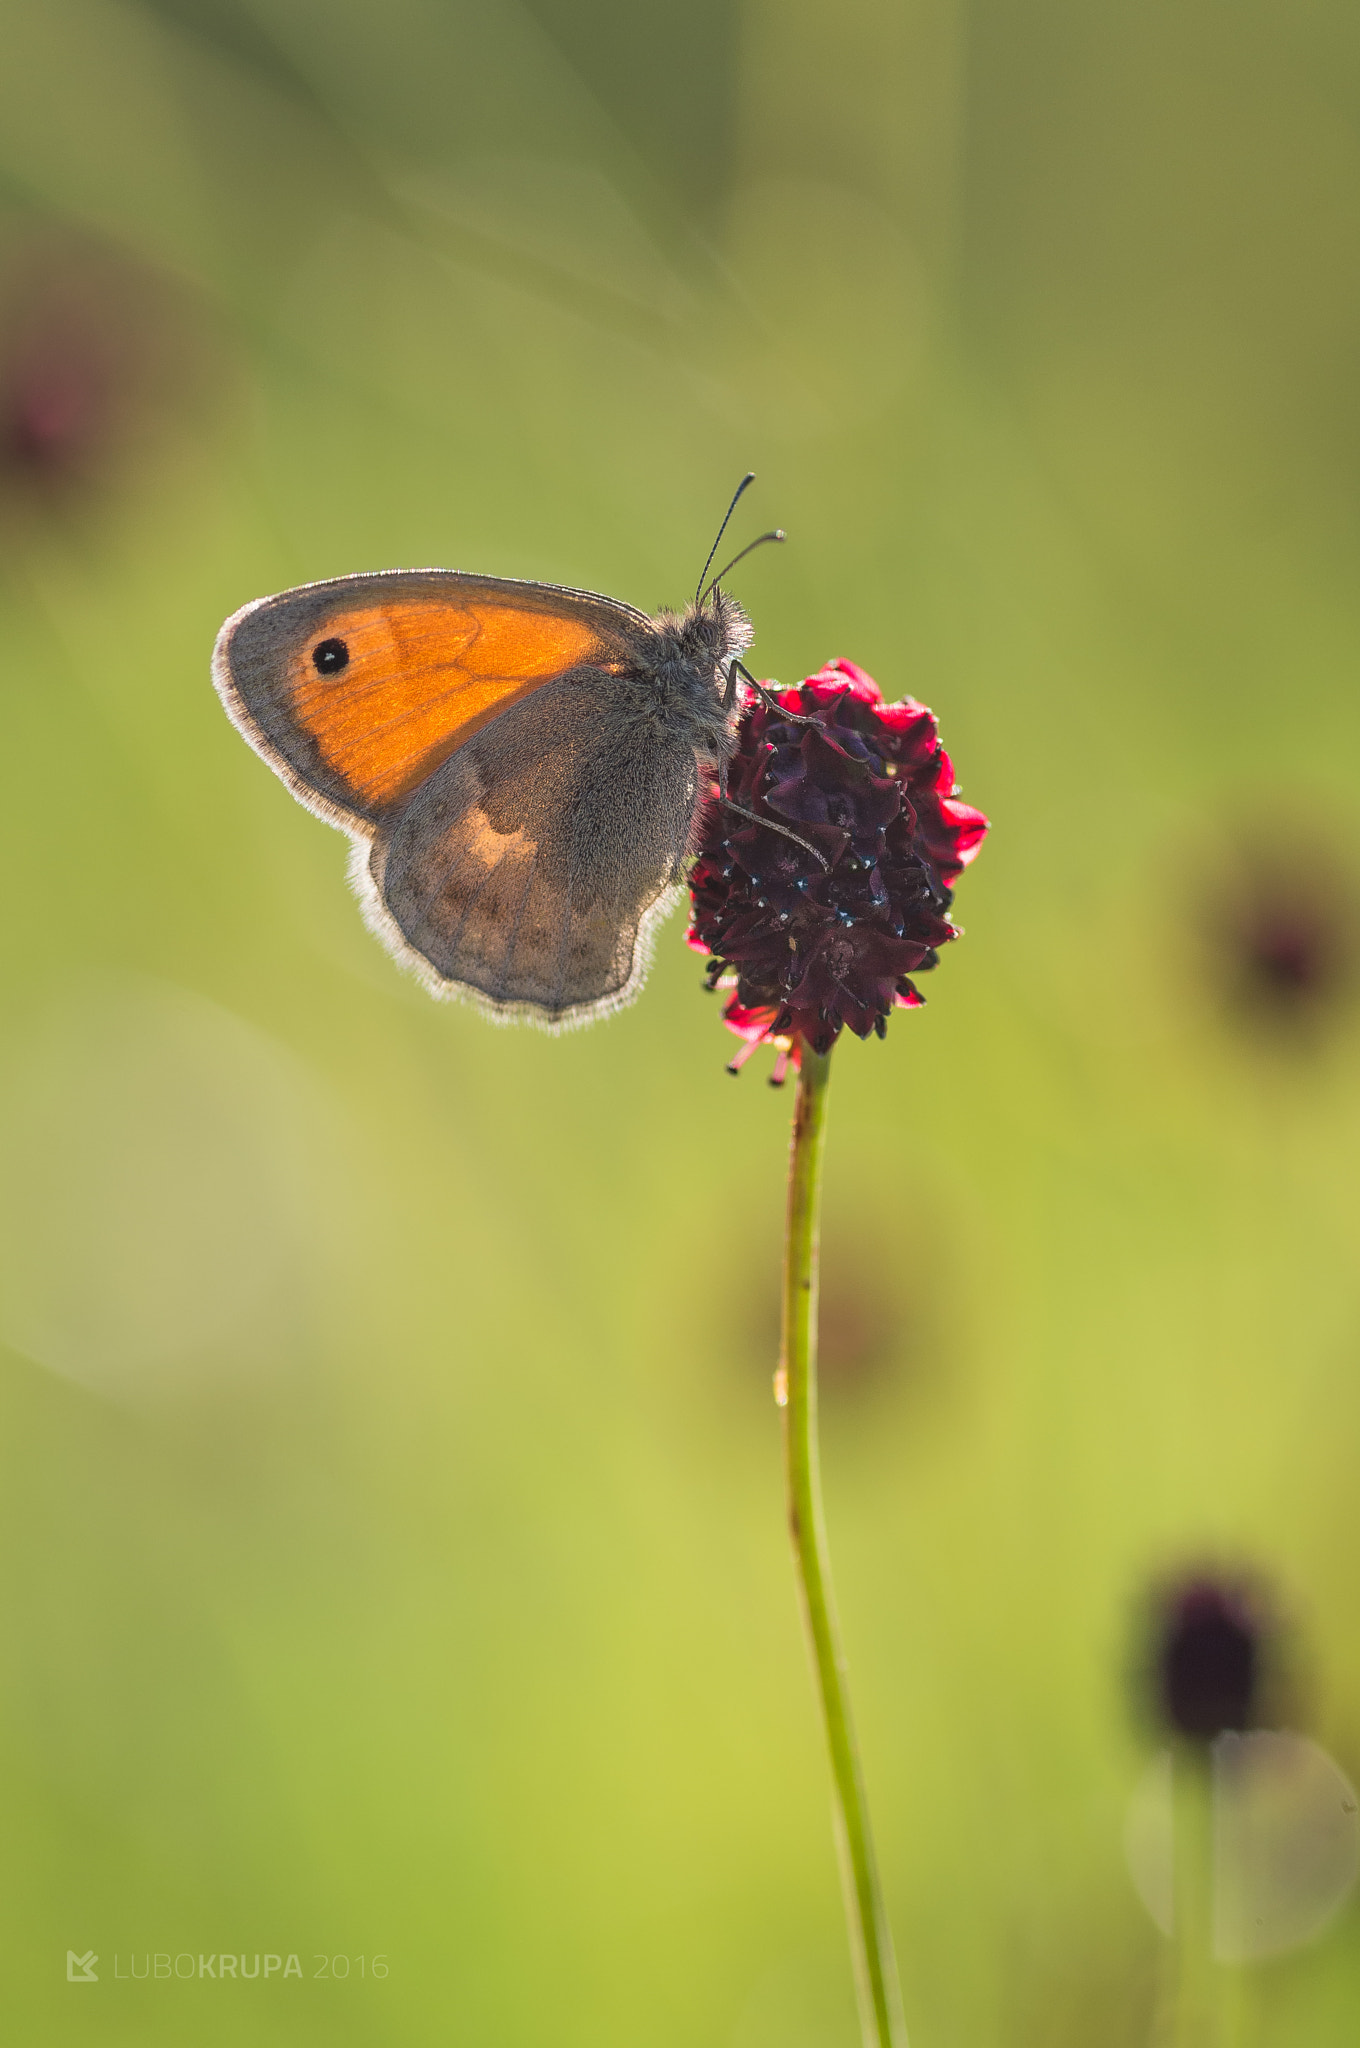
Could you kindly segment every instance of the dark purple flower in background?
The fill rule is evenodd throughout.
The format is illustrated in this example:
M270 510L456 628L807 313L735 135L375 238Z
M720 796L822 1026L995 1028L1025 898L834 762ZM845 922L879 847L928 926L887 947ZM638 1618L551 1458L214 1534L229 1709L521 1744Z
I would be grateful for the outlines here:
M1321 1020L1353 984L1357 952L1357 917L1353 891L1334 859L1323 849L1292 847L1266 865L1258 856L1243 860L1238 877L1221 891L1214 908L1213 938L1223 967L1226 990L1243 1019L1285 1030L1306 1028Z
M39 231L0 254L0 493L13 502L65 499L107 476L199 398L206 361L202 339L183 292L133 259L72 237Z
M1258 1724L1264 1675L1263 1660L1270 1630L1258 1595L1244 1583L1203 1574L1163 1589L1153 1624L1153 1674L1158 1714L1168 1729L1184 1738L1207 1743L1226 1731L1240 1731Z
M733 1069L762 1041L780 1046L776 1080L803 1042L826 1054L846 1027L860 1037L884 1033L890 1010L923 1002L912 977L937 965L938 948L958 935L949 917L953 882L977 850L989 826L981 813L957 799L953 768L930 710L910 698L886 705L874 680L850 661L835 661L794 688L778 691L778 709L753 696L743 714L728 777L729 804L709 803L691 876L690 945L709 956L709 987L736 985L723 1014L728 1027L748 1041Z
M65 478L80 473L98 459L107 437L111 397L111 365L94 337L68 329L47 334L31 331L12 343L0 368L0 457L7 472Z

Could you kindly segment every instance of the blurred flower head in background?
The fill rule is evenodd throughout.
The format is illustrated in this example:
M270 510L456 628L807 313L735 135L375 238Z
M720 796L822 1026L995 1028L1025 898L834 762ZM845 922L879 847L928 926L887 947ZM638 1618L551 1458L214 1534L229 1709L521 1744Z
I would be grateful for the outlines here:
M1148 1629L1148 1689L1158 1719L1167 1732L1191 1741L1209 1743L1227 1731L1239 1732L1261 1725L1268 1695L1278 1675L1278 1622L1260 1585L1244 1576L1203 1570L1165 1581L1153 1594Z
M1233 871L1216 891L1209 908L1211 942L1218 957L1218 976L1229 1004L1243 1021L1286 1035L1310 1031L1341 1003L1353 983L1360 923L1353 888L1344 877L1334 856L1322 847L1293 845L1264 861L1258 851L1239 856Z
M989 829L984 815L957 799L953 768L930 710L910 698L886 705L875 681L853 663L841 659L779 695L777 708L757 698L744 711L727 783L734 810L716 800L709 805L690 885L693 902L689 944L709 956L709 987L736 985L723 1019L750 1047L773 1040L795 1056L802 1041L824 1055L847 1026L858 1036L883 1035L890 1010L923 1002L910 976L934 967L940 946L957 935L949 916L953 884Z
M1313 1941L1334 1917L1360 1875L1360 1802L1345 1769L1314 1740L1291 1726L1298 1704L1291 1635L1273 1590L1254 1573L1212 1567L1188 1570L1153 1589L1144 1623L1144 1704L1152 1710L1162 1741L1130 1796L1124 1846L1133 1883L1154 1921L1167 1936L1176 1930L1184 1835L1177 1785L1198 1780L1211 1796L1211 1845L1206 1872L1213 1903L1207 1930L1218 1963L1242 1963L1285 1953ZM1191 1766L1188 1781L1176 1759Z
M205 355L182 291L136 261L72 236L32 228L0 238L0 498L14 506L68 500L110 480L192 401L202 383Z

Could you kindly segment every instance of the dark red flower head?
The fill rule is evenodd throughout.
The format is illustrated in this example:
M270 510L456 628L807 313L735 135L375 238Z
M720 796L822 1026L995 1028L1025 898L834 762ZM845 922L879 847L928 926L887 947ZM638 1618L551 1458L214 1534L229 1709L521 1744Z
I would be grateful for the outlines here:
M170 424L201 396L207 359L188 300L168 280L96 245L39 233L32 240L0 249L0 513L8 506L64 499L112 477L126 459L144 450L158 423Z
M858 1036L883 1035L891 1008L922 1003L911 977L936 965L938 947L957 935L948 915L954 881L976 852L988 828L983 814L957 800L951 760L940 744L934 714L911 698L887 705L873 679L849 661L836 661L793 688L778 693L778 709L753 696L742 716L723 805L714 784L691 876L691 946L710 956L709 986L736 984L723 1018L750 1046L775 1040L796 1057L802 1042L826 1054L846 1025Z
M1358 926L1354 890L1323 847L1291 847L1267 864L1257 855L1244 861L1237 879L1214 901L1212 936L1222 964L1225 989L1244 1016L1267 1025L1299 1030L1323 1021L1329 1008L1347 995L1355 978Z
M1155 1686L1161 1717L1171 1730L1191 1740L1210 1741L1226 1730L1242 1730L1255 1724L1260 1704L1263 1647L1270 1632L1259 1595L1243 1583L1205 1575L1163 1588L1154 1625Z

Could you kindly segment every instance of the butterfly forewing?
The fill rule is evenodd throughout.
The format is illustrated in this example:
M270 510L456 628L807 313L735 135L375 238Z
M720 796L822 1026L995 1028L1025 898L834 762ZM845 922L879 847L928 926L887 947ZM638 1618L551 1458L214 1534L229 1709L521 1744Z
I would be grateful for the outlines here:
M610 668L626 660L647 620L610 600L540 585L434 571L348 577L263 600L230 620L219 638L214 670L227 708L245 735L304 800L328 816L375 822L388 815L474 732L552 679L581 666Z

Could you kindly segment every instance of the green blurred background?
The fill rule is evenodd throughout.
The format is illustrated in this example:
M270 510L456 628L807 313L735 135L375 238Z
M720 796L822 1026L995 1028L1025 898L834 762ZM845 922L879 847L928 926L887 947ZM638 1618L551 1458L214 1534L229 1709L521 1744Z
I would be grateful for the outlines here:
M975 0L476 0L5 0L0 17L0 615L5 930L0 1046L0 1296L4 1622L0 1637L0 1996L15 2043L850 2048L855 2032L822 1758L782 1523L777 1418L769 1396L788 1098L721 1071L732 1048L674 921L639 1005L585 1034L552 1040L430 1003L365 933L344 882L344 843L296 806L227 725L207 680L214 631L243 601L312 577L429 562L595 587L648 608L685 599L736 478L760 472L735 541L777 521L791 537L741 568L760 673L790 680L840 653L937 708L967 796L995 820L926 1011L838 1054L827 1197L826 1488L857 1706L914 2048L1122 2048L1147 2041L1159 1942L1124 1869L1125 1805L1155 1741L1130 1710L1131 1621L1148 1578L1183 1560L1249 1560L1295 1619L1301 1723L1360 1775L1356 1017L1347 982L1360 837L1360 15L1342 0ZM1360 1913L1350 1905L1311 1949L1251 1972L1253 2044L1350 2044L1360 2023ZM298 1951L306 1981L113 1983L115 1954ZM99 1952L99 1986L65 1983L65 1950Z

